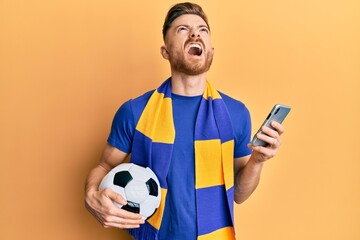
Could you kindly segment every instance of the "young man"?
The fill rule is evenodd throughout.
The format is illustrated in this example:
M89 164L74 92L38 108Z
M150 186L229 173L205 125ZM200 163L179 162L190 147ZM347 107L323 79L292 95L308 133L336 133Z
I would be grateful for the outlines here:
M284 132L283 126L273 121L272 125L277 131L266 128L262 129L268 136L262 134L257 137L269 143L269 147L255 147L250 144L251 128L250 114L244 104L214 90L206 79L206 74L211 65L214 52L210 39L210 28L205 14L199 5L188 3L180 3L170 9L164 23L163 30L164 45L160 49L162 56L169 61L171 69L171 77L158 88L123 104L115 115L110 135L99 165L92 170L87 178L85 202L88 209L104 227L115 227L128 230L137 239L169 239L173 240L214 239L235 239L233 220L233 202L240 203L246 200L255 189L258 184L262 167L265 161L273 157L277 152L281 143L280 135ZM144 221L140 215L125 211L115 206L113 200L125 206L127 202L118 194L108 189L99 192L98 187L101 180L112 168L123 162L131 152L130 161L137 164L149 166L158 176L162 190L162 201L160 207L152 217Z

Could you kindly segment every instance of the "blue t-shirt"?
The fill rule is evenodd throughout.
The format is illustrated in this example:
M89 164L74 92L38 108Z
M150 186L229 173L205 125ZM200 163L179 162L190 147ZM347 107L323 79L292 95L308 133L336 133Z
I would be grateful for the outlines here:
M159 233L159 240L181 240L185 239L189 240L196 239L197 235L195 189L194 140L194 130L197 113L202 96L189 97L172 94L172 99L173 115L175 130L176 131L172 157L167 178L168 188L164 213L161 226ZM108 142L113 146L126 153L131 153L132 140L136 125L145 106L152 93L152 90L139 97L125 102L118 110L114 118ZM232 123L234 131L235 146L234 151L234 158L242 157L251 154L251 150L246 146L250 142L251 132L251 123L249 111L244 104L226 95L221 93L221 95L228 109Z

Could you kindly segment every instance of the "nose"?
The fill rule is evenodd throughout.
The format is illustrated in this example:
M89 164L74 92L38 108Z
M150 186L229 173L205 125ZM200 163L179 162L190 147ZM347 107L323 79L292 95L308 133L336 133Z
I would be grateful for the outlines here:
M199 38L200 36L199 31L197 30L193 30L190 35L191 38Z

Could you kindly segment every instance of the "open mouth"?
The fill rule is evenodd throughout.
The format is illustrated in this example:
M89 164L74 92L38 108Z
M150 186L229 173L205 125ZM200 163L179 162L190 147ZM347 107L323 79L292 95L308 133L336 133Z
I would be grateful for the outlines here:
M188 52L190 55L199 56L201 55L203 51L201 46L200 44L192 43L194 44L190 44Z

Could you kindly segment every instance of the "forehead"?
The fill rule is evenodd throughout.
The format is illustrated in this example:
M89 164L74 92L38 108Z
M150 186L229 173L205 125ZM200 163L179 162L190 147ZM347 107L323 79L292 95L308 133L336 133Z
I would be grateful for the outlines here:
M194 14L184 14L175 19L171 25L171 29L172 28L176 27L175 28L180 25L195 26L207 26L206 22L199 16Z

